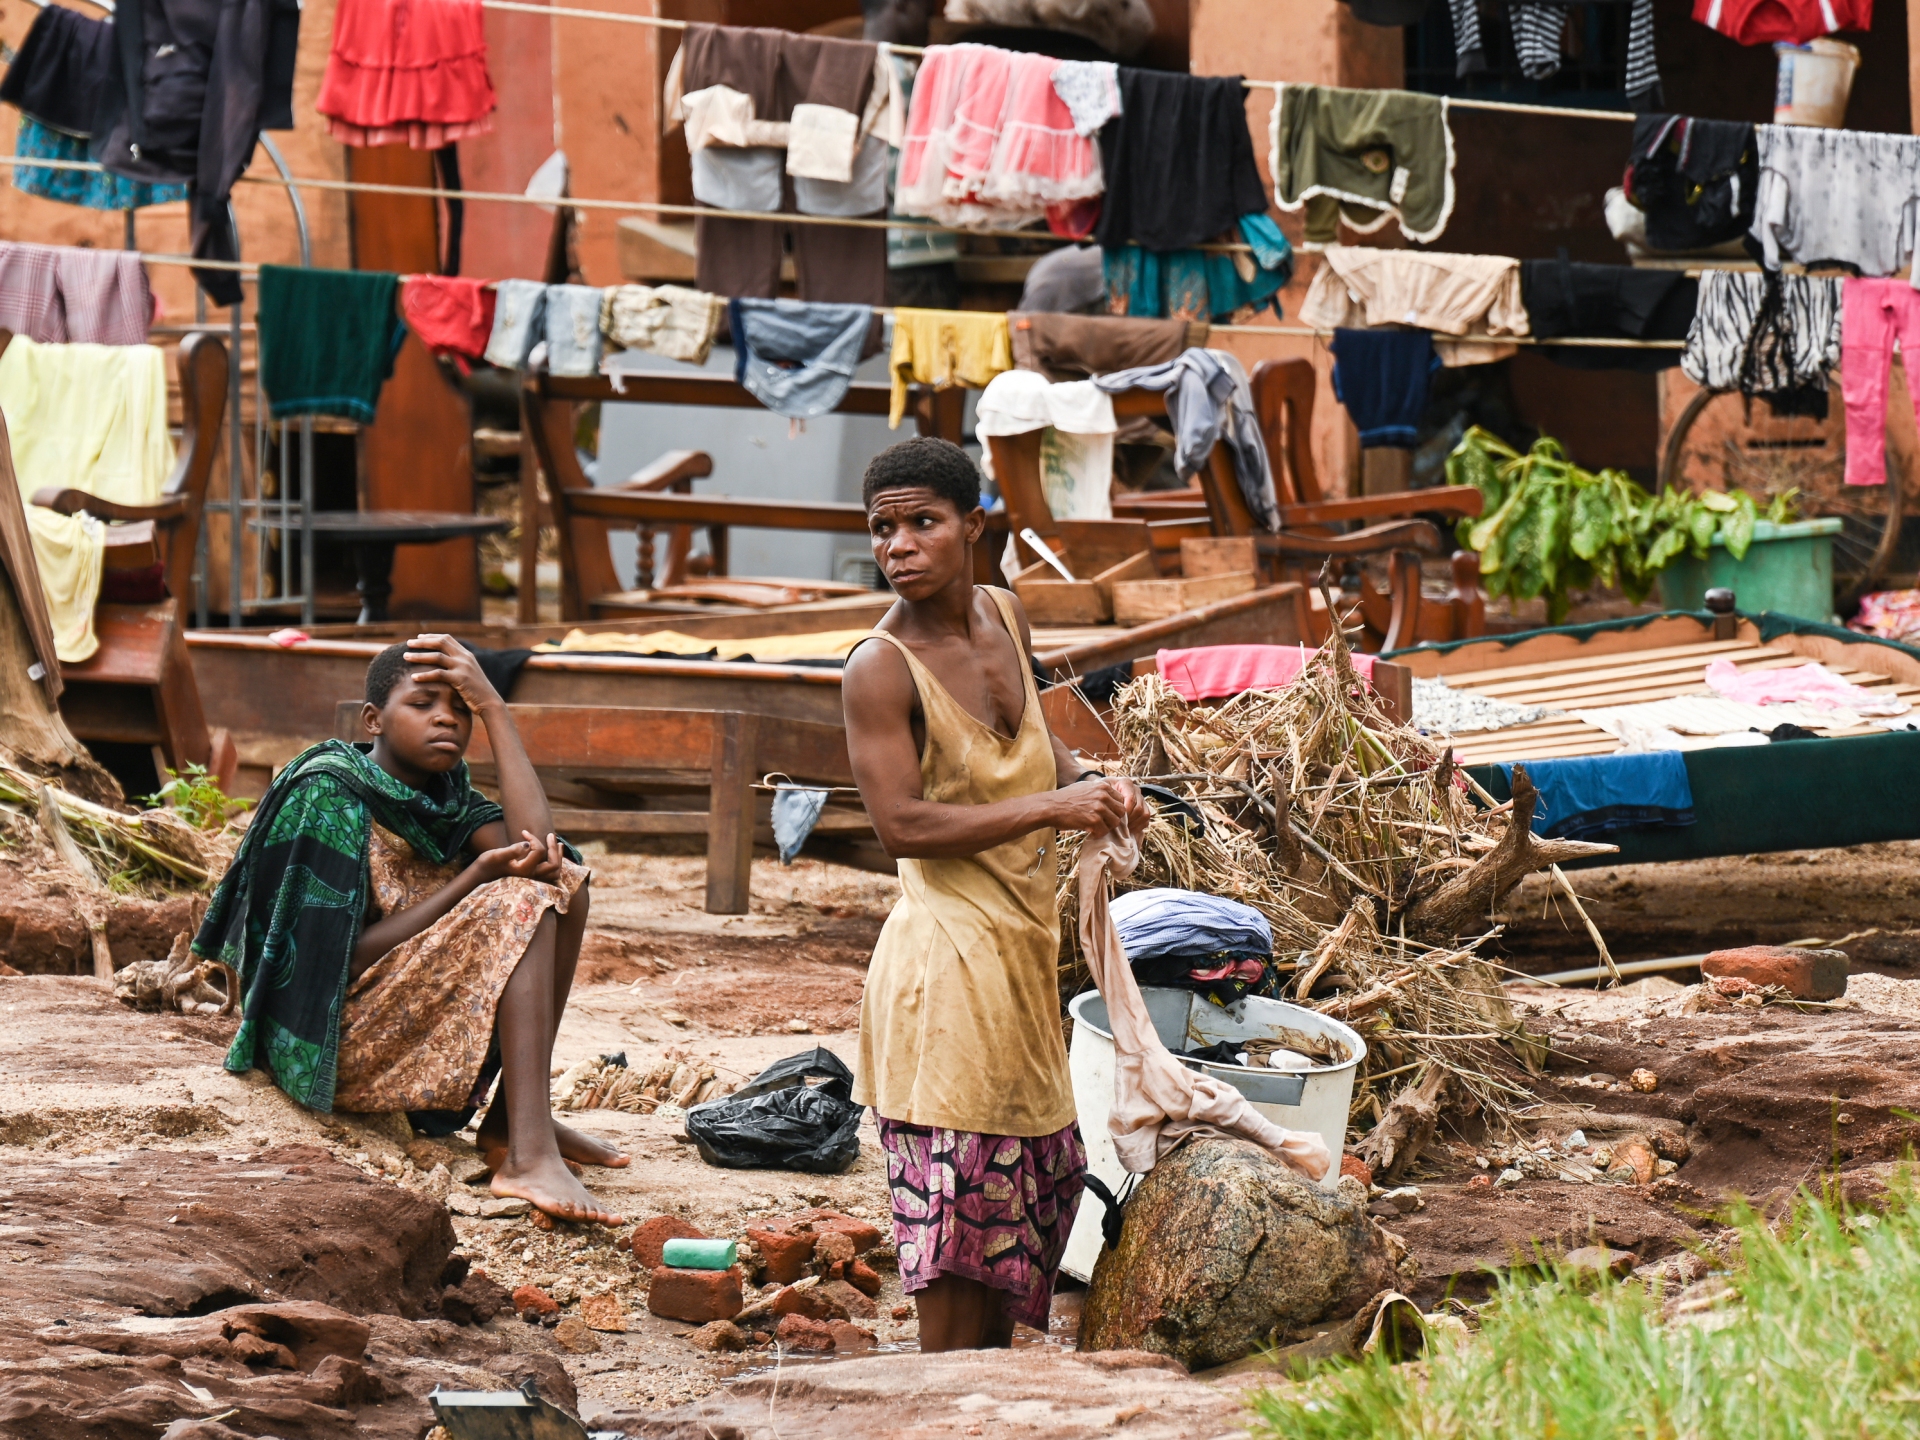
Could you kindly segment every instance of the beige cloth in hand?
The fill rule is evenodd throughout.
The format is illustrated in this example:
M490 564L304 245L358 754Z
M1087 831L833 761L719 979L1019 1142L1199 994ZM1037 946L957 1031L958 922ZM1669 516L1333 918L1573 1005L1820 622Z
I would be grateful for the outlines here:
M1130 876L1139 861L1138 843L1129 833L1088 836L1078 860L1079 933L1082 951L1106 1004L1116 1052L1115 1093L1109 1124L1119 1162L1129 1173L1144 1173L1179 1142L1196 1135L1242 1138L1261 1146L1293 1170L1317 1182L1326 1176L1333 1162L1324 1141L1317 1133L1289 1131L1271 1123L1237 1090L1217 1078L1185 1067L1168 1051L1156 1033L1110 915L1110 880Z

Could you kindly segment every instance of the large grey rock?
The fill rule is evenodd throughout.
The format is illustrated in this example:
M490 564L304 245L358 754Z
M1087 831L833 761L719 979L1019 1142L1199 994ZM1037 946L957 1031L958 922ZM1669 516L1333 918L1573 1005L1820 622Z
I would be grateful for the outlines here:
M1304 1180L1254 1145L1239 1140L1203 1139L1190 1142L1166 1157L1144 1178L1128 1204L1119 1247L1102 1253L1092 1275L1080 1332L1080 1350L1140 1350L1169 1355L1193 1371L1232 1362L1313 1322L1352 1314L1377 1293L1400 1284L1383 1232L1365 1215L1366 1195L1356 1180L1331 1191Z

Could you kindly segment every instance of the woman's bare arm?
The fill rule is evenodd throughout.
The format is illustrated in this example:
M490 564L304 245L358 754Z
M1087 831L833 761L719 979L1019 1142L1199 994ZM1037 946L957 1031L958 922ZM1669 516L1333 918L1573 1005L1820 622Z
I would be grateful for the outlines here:
M363 928L349 961L349 979L356 979L384 954L427 930L475 890L490 881L515 875L550 881L558 877L557 856L550 856L547 844L529 835L514 843L505 843L505 825L495 822L476 831L475 841L488 844L454 879L417 905L380 918Z
M849 753L862 798L883 848L894 858L933 859L971 856L1044 828L1102 830L1118 827L1137 800L1131 786L1119 781L1090 780L1052 790L983 805L951 805L927 801L922 794L919 757L911 726L916 691L905 662L889 644L860 645L849 659L842 682ZM1055 742L1056 770L1064 748ZM1078 769L1067 755L1068 775Z

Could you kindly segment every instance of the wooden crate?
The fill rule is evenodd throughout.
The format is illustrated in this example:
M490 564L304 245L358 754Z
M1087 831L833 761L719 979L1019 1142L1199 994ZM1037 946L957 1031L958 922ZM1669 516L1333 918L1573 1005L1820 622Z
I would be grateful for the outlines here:
M1181 576L1190 579L1227 574L1258 572L1258 560L1253 536L1211 538L1183 538L1180 542Z
M1038 562L1015 575L1010 582L1034 625L1089 625L1112 621L1114 614L1113 589L1118 583L1152 577L1156 572L1151 554L1143 551L1114 564L1089 579L1065 581L1045 562ZM1062 557L1071 569L1072 560Z
M1249 571L1210 575L1194 578L1141 580L1118 583L1113 588L1114 619L1121 626L1142 624L1166 618L1249 593L1256 588L1256 575Z

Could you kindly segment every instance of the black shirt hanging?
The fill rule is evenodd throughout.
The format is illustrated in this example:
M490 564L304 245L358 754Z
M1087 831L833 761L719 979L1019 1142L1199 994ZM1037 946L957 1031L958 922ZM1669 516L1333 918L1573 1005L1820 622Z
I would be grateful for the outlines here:
M1106 191L1095 236L1105 250L1137 245L1159 252L1186 249L1212 240L1231 230L1242 215L1267 212L1268 200L1261 182L1246 114L1244 85L1240 76L1204 77L1123 67L1118 71L1123 110L1099 132Z

